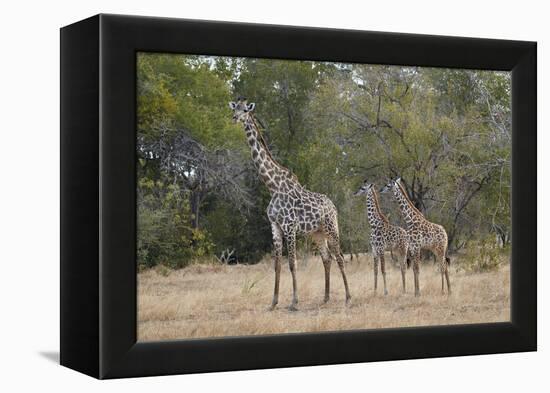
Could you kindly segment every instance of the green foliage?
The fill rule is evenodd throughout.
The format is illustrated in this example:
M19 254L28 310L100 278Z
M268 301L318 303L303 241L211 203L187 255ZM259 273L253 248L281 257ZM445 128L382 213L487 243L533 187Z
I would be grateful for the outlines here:
M480 240L470 241L466 248L466 252L460 266L463 269L467 272L477 273L482 272L496 271L503 261L503 250L497 246L493 236L493 238L488 236Z
M242 148L242 133L240 127L235 126L228 115L227 104L232 99L228 86L228 82L220 77L218 73L214 72L212 63L194 56L182 56L158 54L140 53L138 57L138 131L142 137L155 139L162 128L166 126L170 129L181 128L188 130L191 136L206 146L212 146L229 148L237 146Z
M138 53L138 140L141 146L168 140L182 130L212 156L224 150L243 174L236 187L245 195L251 195L250 204L237 204L208 179L197 183L197 167L167 171L153 153L138 149L138 256L140 267L159 265L182 267L198 259L211 259L226 250L233 250L238 263L255 263L271 251L271 229L265 213L270 197L250 161L250 153L240 125L233 124L227 102L244 95L256 105L256 116L265 127L263 133L275 158L294 172L302 184L310 190L328 195L338 208L342 248L347 252L365 252L368 248L369 227L366 219L364 199L352 196L365 177L380 186L390 178L401 177L412 201L430 220L442 224L448 231L451 251L463 248L493 251L495 234L503 247L510 242L510 167L511 151L510 74L498 72L258 59ZM391 223L402 224L400 213L391 197L384 195L379 200ZM491 255L484 255L471 269L490 269L494 262Z
M509 191L510 161L509 88L510 80L508 74L489 72L439 69L412 69L399 67L352 65L315 92L309 108L322 147L309 150L309 155L318 151L328 155L328 164L346 179L351 177L357 186L362 176L376 183L385 183L388 178L401 177L414 204L433 221L443 224L449 233L451 249L461 248L475 232L495 231L497 227L505 234L509 232ZM332 173L321 165L316 167L319 174L334 189L348 188L350 181L332 178ZM318 165L320 156L307 157ZM387 211L395 211L395 206L389 205ZM488 203L481 203L485 198Z
M190 215L189 200L175 185L166 186L160 181L154 182L148 179L140 179L137 216L138 220L138 242L137 247L138 265L142 267L150 267L160 264L173 268L180 268L188 265L192 259L209 254L212 250L213 244L208 233L200 229L191 227L188 219Z
M223 200L219 199L212 203L209 210L206 214L204 228L215 239L214 254L219 256L224 249L235 250L234 256L241 263L254 263L259 261L266 253L270 253L272 245L271 228L267 218L265 206L269 203L270 197L263 184L257 182L251 185L251 191L257 199L255 205L243 213L235 209L234 205Z
M234 95L247 97L258 104L256 112L258 117L266 126L265 133L272 145L272 149L283 165L290 166L294 171L299 172L303 169L300 161L295 159L302 149L303 144L311 135L305 125L306 108L312 94L321 82L330 72L331 66L323 63L259 59L244 59L239 77L234 80L233 85Z

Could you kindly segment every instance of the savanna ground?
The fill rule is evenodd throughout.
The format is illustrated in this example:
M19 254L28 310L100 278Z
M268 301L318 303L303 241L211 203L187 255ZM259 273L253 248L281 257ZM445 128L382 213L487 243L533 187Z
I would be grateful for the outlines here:
M510 321L510 269L504 257L499 267L489 272L470 273L461 268L461 256L454 256L451 268L452 296L442 295L440 274L431 259L422 262L420 273L421 297L414 298L412 269L407 270L407 294L401 293L401 275L398 267L392 263L390 256L386 256L388 295L383 297L382 277L379 272L378 294L374 293L372 257L366 254L345 264L353 298L351 306L345 307L343 283L337 265L333 263L331 274L331 300L326 304L322 304L324 289L324 271L319 257L310 256L305 264L303 259L298 260L299 311L291 312L286 308L291 300L291 277L287 266L283 265L278 309L268 312L272 295L274 275L270 258L265 258L260 264L248 265L194 264L178 271L160 267L138 273L138 340L147 341L221 336L234 336L420 326Z

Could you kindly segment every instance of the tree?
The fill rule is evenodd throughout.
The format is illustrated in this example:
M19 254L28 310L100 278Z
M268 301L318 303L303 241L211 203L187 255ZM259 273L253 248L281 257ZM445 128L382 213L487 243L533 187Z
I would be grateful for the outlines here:
M317 91L310 108L318 129L324 129L322 139L334 139L341 149L347 165L343 176L367 176L376 182L384 182L389 178L401 177L411 200L419 209L447 227L452 250L461 247L474 230L469 224L471 207L482 195L487 196L494 183L506 182L505 174L509 169L509 139L509 114L503 110L502 99L507 96L505 86L509 85L509 75L473 71L435 70L385 66L351 65L340 70L339 75ZM498 114L487 113L486 101L497 102ZM506 208L502 202L499 209L507 217ZM498 91L501 95L495 98L491 91ZM503 200L501 187L497 199ZM340 160L334 157L330 161L337 164ZM478 147L487 145L487 150ZM496 178L501 171L503 176Z
M193 259L218 256L225 250L234 250L232 255L238 262L255 263L271 250L271 234L265 211L270 197L252 165L242 127L232 123L227 103L239 95L257 103L256 114L269 147L276 159L291 170L308 189L326 194L337 206L342 247L345 252L367 251L369 231L362 198L352 196L365 177L381 185L390 178L401 177L411 200L432 221L441 223L448 231L451 250L457 250L474 240L495 236L503 246L510 242L510 169L511 149L510 74L501 72L318 62L139 53L137 62L138 72L138 256L143 266L165 263L171 266L183 266ZM391 197L381 196L381 206L393 223L401 223L401 217Z

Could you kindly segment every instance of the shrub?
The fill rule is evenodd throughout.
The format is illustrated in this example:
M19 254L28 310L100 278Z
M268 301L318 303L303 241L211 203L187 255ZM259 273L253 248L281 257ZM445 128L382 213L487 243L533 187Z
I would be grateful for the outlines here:
M191 216L188 199L184 193L179 194L179 190L174 190L163 186L160 182L143 191L149 191L143 193L138 200L137 256L139 269L150 268L162 264L167 267L175 269L187 266L194 259L210 254L213 246L209 235L206 231L190 226Z
M476 272L474 273L493 271L498 269L501 263L501 251L493 237L489 235L481 240L471 241L467 244L464 257L461 266L467 272Z

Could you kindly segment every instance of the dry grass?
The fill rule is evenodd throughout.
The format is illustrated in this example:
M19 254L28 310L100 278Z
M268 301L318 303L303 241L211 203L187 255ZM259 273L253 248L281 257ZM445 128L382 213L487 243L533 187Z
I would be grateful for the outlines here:
M298 261L299 311L293 313L285 308L291 300L291 282L288 268L282 268L279 308L272 312L268 311L272 296L273 270L268 260L253 266L194 265L178 271L161 271L151 270L140 273L138 277L138 339L144 341L221 336L234 336L416 326L510 321L510 274L508 265L504 265L496 272L468 274L457 269L457 258L453 258L451 281L453 293L450 297L441 294L440 275L431 261L424 261L421 267L420 285L422 294L418 299L413 296L412 270L407 270L407 294L401 294L401 279L399 269L389 265L387 274L389 295L383 297L381 277L379 273L379 294L373 294L372 257L366 255L346 265L353 300L351 306L345 307L343 285L338 267L334 263L331 275L331 301L323 306L324 272L319 257L310 257L306 267Z

